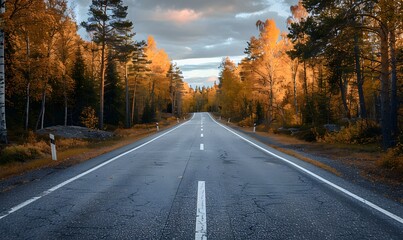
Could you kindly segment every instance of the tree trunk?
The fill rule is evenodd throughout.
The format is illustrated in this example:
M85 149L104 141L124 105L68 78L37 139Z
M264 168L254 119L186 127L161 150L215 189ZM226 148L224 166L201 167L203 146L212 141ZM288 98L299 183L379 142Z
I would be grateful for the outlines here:
M381 43L380 41L381 61L381 72L380 76L381 86L381 91L380 95L381 99L381 115L382 135L383 139L382 140L382 145L385 150L392 146L391 127L391 117L390 96L389 92L390 90L389 67L389 60L388 37L388 30L385 26L381 26L379 32Z
M348 117L346 118L351 119L351 116L347 102L347 85L348 81L342 79L344 78L340 77L339 84L341 94L342 102L345 113L345 117Z
M357 84L359 99L360 113L360 117L365 119L367 116L363 87L363 78L361 72L360 52L360 49L358 43L358 36L356 32L354 37L355 47L354 45L355 64L356 70Z
M124 65L125 63L125 126L126 128L130 128L130 121L129 104L129 94L128 77L127 68L127 64L125 61Z
M292 76L294 88L294 103L296 118L298 118L298 111L297 94L297 89L296 78L298 70L299 63L297 58L296 60L293 60L292 65Z
M46 86L43 93L42 105L42 109L41 124L41 129L45 128L44 127L44 118L45 114L46 100Z
M30 100L30 90L31 76L30 61L29 57L30 53L30 46L29 37L27 33L26 40L26 59L28 67L27 73L26 76L26 108L25 115L26 113L25 120L25 130L28 130L29 124L29 118Z
M42 99L40 113L38 117L37 123L36 124L36 128L34 129L38 130L39 123L41 124L41 128L39 129L43 129L44 125L45 106L46 96L46 89L47 85L46 83L43 89L42 95Z
M175 116L175 110L176 100L175 102L176 98L176 94L177 93L173 92L172 97L173 98L172 103L172 115Z
M134 123L134 116L135 110L136 96L137 80L137 76L135 76L135 81L134 85L133 98L132 105L131 118L133 125Z
M25 130L28 130L29 124L29 117L30 101L30 81L27 82L26 93L26 113L25 126Z
M64 87L63 85L64 104L64 126L67 126L68 110L68 102L67 89L67 85L65 73L65 70L63 70L63 75L62 75ZM65 64L64 65L65 67Z
M3 29L0 29L0 142L7 143L7 133L6 122L5 95L5 60L4 41L5 35ZM5 11L5 0L0 0L0 14L3 14Z
M304 84L303 85L305 97L309 96L308 95L308 90L307 75L307 71L306 60L304 60L303 65L304 82Z
M100 68L101 73L100 92L100 101L99 120L99 129L103 130L104 114L104 91L105 79L106 63L105 59L106 53L106 42L102 43L101 54L101 70Z
M390 37L389 41L390 43L391 73L391 128L392 140L396 140L399 131L398 130L398 103L399 103L397 95L397 73L396 44L396 35L395 30L391 30L390 33Z
M270 113L269 118L270 116L269 120L271 123L274 118L274 112L273 108L274 100L273 83L273 80L271 76L270 75L269 86L269 115Z

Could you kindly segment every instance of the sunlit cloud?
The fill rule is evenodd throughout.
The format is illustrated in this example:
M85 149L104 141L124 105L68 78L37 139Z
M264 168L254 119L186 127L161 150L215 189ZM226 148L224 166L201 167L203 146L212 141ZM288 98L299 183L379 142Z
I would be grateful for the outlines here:
M234 16L237 18L239 18L244 19L253 17L260 16L268 12L264 10L262 11L255 12L249 13L239 13Z
M220 70L219 68L223 60L223 57L212 57L208 58L195 58L176 60L173 61L182 69L184 80L194 87L197 86L213 86L214 82L218 83L218 78ZM242 55L237 56L231 56L229 57L235 64L239 63L246 56Z
M203 13L199 12L194 11L196 10L190 9L186 9L188 8L178 10L176 9L163 9L160 7L156 7L154 14L153 19L157 21L171 21L178 24L183 24L192 22L199 19L203 16Z
M252 12L246 13L248 12L242 12L235 15L235 17L239 19L243 19L254 18L267 15L271 12L273 13L274 12L278 14L276 15L283 17L287 17L291 14L290 13L289 9L288 11L289 5L283 1L275 0L266 0L267 8L264 9L259 11Z
M221 46L229 45L233 43L234 42L234 38L230 37L228 38L223 42L218 44L208 45L207 45L203 48L210 49L215 48Z
M218 77L216 76L211 76L207 78L206 82L212 83L217 82L218 82Z

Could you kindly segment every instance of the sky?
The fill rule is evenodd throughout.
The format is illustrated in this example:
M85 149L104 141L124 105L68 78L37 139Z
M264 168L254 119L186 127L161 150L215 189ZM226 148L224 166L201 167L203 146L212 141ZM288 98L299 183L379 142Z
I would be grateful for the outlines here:
M216 80L218 84L219 67L223 58L228 56L235 62L239 62L244 55L244 51L251 36L255 36L259 34L255 24L258 20L274 19L280 31L287 31L286 22L287 17L291 15L289 6L297 4L298 0L178 0L123 0L124 5L128 6L128 17L134 24L135 40L146 40L148 35L152 35L155 39L158 47L164 49L172 60L177 63L183 72L184 80L192 86L212 86ZM92 0L71 0L76 14L77 23L87 20L89 6ZM82 28L79 33L85 37L85 32Z

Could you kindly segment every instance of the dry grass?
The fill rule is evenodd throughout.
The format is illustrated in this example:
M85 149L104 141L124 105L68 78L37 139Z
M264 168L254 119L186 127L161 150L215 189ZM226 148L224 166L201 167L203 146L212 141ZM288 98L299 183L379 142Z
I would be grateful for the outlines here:
M301 160L309 163L313 165L323 169L334 174L338 176L342 176L342 174L334 168L327 165L323 163L310 158L304 156L292 150L286 149L272 145L270 146L288 155L292 156Z
M380 182L393 185L397 185L403 183L403 161L402 154L396 148L385 153L378 144L354 144L332 143L312 143L303 141L287 135L272 134L263 132L259 132L258 134L272 138L277 142L281 143L282 147L276 147L276 149L305 161L311 163L324 169L328 168L329 166L320 163L317 165L315 160L307 158L297 153L300 156L295 156L292 150L288 148L295 148L314 155L334 160L342 164L356 168L360 172L361 176L371 181ZM333 170L326 169L331 172Z
M272 144L267 144L271 147L277 149L277 150L311 164L321 168L334 174L338 176L341 176L342 174L334 168L323 163L310 158L306 157L301 154L300 154L295 151L288 149L284 147L280 147ZM264 136L266 136L272 138L278 142L282 143L284 145L289 145L308 146L312 146L313 144L314 143L309 143L305 141L286 135L271 134L265 131L259 132L259 129L257 129L257 134ZM248 127L244 127L243 129L250 132L252 128ZM221 121L221 122L227 124L225 125L229 125L234 126L234 122L229 124L225 122Z
M384 171L383 175L385 175L391 177L391 176L401 182L403 182L403 144L399 144L394 148L392 148L387 151L378 161L376 161L377 166L383 169Z

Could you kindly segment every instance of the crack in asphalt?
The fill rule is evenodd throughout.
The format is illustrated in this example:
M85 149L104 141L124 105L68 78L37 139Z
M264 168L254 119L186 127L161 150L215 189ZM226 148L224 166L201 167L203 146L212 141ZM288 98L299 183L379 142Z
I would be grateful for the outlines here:
M178 195L180 187L182 183L191 158L192 156L192 151L190 151L189 154L189 156L182 174L183 175L180 175L184 177L180 178L180 181L176 190L175 193L172 203L167 216L164 222L165 222L160 235L159 239L163 239L164 237L164 232L167 230L168 226L168 222L171 216L174 203ZM196 138L193 138L193 141L190 147L192 149L193 145L194 147L194 143L196 140Z

